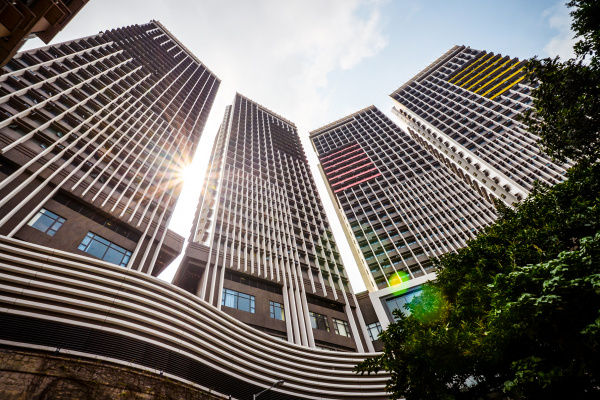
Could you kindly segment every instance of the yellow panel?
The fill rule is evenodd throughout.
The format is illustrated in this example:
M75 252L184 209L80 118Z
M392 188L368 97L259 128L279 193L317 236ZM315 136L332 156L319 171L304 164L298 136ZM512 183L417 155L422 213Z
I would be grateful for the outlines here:
M513 87L518 83L524 79L526 78L525 74L524 76L518 79L512 84L503 89L499 92L490 98L490 99L494 99L496 97L500 95L509 89Z
M456 75L447 82L453 83L451 82L454 80L467 71L467 68L473 67L478 64L485 59L492 55L492 53L488 53L486 54L485 54L470 65L466 65L462 71L461 71ZM473 72L474 71L469 71L469 73Z
M488 73L476 82L471 85L467 90L471 90L472 87L476 85L483 80L488 77L492 74L497 71L504 66L513 60L509 60L500 65L496 68ZM473 91L475 93L482 89L489 84L489 83Z
M498 58L488 66L482 70L472 77L467 81L462 84L461 87L463 87L474 79L478 77L490 68L494 66L499 62L503 59L502 58ZM472 84L467 90L469 90L469 88L473 86ZM478 80L481 81L479 80L484 79L482 78Z
M505 79L483 94L481 95L484 96L496 88L501 85L508 80L520 72L525 69L525 67L521 67L515 73L510 75L509 77ZM514 81L516 82L509 86L509 88L514 86L518 81ZM495 96L491 98L493 98L497 96L499 94L505 91L503 89L502 92L499 93ZM524 75L521 79L525 78L525 76Z

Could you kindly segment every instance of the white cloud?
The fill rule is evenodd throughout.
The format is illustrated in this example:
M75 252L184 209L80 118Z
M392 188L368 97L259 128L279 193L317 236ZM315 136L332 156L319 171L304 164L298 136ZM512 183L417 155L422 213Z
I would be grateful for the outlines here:
M572 20L569 14L570 10L566 8L563 0L561 2L545 11L542 16L548 20L549 26L559 32L547 43L544 49L548 56L553 57L557 55L564 59L566 59L574 57L573 46L577 40L574 37L574 33L571 29Z
M328 75L337 70L350 69L366 58L373 56L386 46L380 14L381 3L365 0L339 0L295 1L262 0L249 2L244 0L213 2L202 2L192 7L195 23L180 23L174 31L178 36L195 37L189 47L223 79L240 92L294 121L300 126L315 126L322 121L329 106L327 93Z

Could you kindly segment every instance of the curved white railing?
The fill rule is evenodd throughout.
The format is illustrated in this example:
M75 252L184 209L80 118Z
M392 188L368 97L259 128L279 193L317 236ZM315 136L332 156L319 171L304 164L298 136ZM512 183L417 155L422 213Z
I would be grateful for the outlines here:
M390 376L383 373L362 377L353 372L354 365L372 354L330 352L307 348L281 341L248 326L180 288L148 275L105 262L0 236L0 314L33 318L121 335L133 340L148 343L207 366L233 382L244 382L260 388L269 387L274 381L283 380L285 386L272 389L284 397L314 399L387 399L385 383ZM192 383L211 389L211 381L204 382L200 380ZM172 374L175 379L187 380ZM143 367L153 368L137 361Z

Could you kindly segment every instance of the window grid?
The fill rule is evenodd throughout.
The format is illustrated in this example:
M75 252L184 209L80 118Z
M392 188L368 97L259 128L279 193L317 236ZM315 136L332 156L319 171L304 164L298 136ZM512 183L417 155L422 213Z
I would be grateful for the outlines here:
M343 320L335 319L337 318L332 318L335 333L342 336L351 337L351 334L348 322Z
M255 313L255 296L235 291L227 288L223 288L222 305L226 307L233 308L252 313Z
M54 236L54 235L66 221L66 219L42 207L38 212L28 223L28 225L49 235L50 236Z
M78 249L103 260L124 267L126 267L132 254L131 252L117 245L98 235L91 232L88 232L86 236L78 247Z
M419 289L406 294L389 299L386 300L387 307L391 315L393 316L393 311L398 309L406 316L410 315L410 311L405 308L405 305L409 303L421 294L422 289ZM395 321L396 319L395 315L394 317Z
M382 327L378 321L375 322L368 325L367 326L367 330L371 341L374 341L378 339L379 335L382 331Z
M328 321L326 316L321 314L317 313L311 311L310 314L311 325L313 329L316 329L325 331L330 332Z
M284 308L282 304L276 302L270 301L270 317L276 319L283 321L285 320L285 312Z

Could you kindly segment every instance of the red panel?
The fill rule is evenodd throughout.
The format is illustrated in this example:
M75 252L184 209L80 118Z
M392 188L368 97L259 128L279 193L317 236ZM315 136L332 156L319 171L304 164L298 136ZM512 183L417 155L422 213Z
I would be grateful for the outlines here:
M332 186L336 186L342 184L342 183L355 178L362 175L367 174L367 173L378 169L374 167L374 168L371 169L363 172L354 176L355 177L345 179L339 182Z
M346 157L351 154L359 152L362 154L364 154L364 152L362 152L362 149L358 148L340 156L334 158L330 160L323 163L322 163L323 165L328 164L335 161L336 160Z
M326 173L327 175L332 174L337 171L347 168L351 167L351 166L361 162L366 161L370 164L373 164L369 161L371 160L367 157L366 157L359 159L359 160L344 166L331 171L326 171ZM360 156L364 155L364 152L362 155L358 155ZM339 165L337 164L332 167ZM345 160L343 161L347 161L349 160Z
M374 175L366 178L360 181L356 182L352 184L336 190L335 189L334 193L337 193L346 189L357 185L364 182L381 175L381 173L378 173Z
M351 146L347 147L346 147L341 150L335 152L322 157L321 158L322 163L323 161L323 160L328 158L334 155L347 150L355 147L358 146L358 143L355 144Z
M373 167L373 164L371 163L367 163L369 164L359 166L359 167L349 170L344 170L343 173L339 174L335 176L331 176L330 179L331 180L339 178L348 174L352 172L362 170L366 167ZM337 182L339 183L333 183L333 185L336 185L341 182Z

